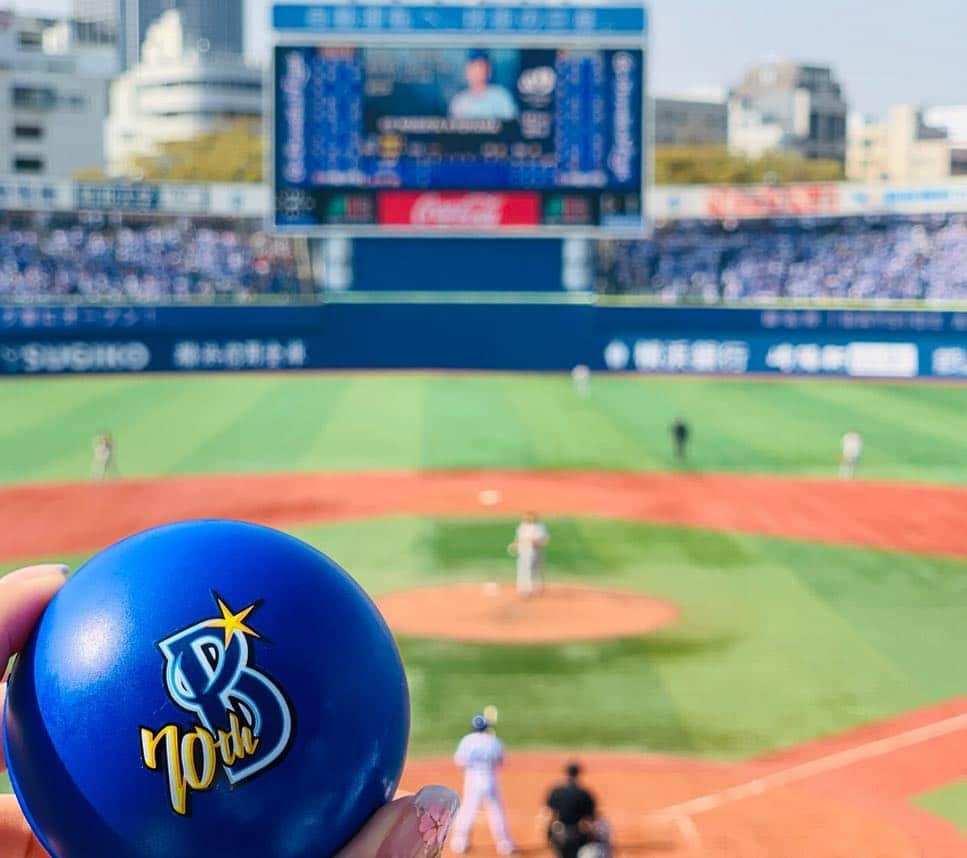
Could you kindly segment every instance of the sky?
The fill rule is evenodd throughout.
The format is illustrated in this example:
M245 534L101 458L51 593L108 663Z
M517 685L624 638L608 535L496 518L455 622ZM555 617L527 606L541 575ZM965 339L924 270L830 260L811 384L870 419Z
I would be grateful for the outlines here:
M739 82L745 68L761 60L778 57L832 65L853 111L883 115L891 104L967 104L967 4L962 0L650 0L652 38L651 49L651 89L658 95L694 90L725 89ZM268 0L247 0L247 39L249 53L261 60L267 49ZM66 12L71 0L12 0L18 9L28 12ZM10 5L10 0L0 0L0 8Z

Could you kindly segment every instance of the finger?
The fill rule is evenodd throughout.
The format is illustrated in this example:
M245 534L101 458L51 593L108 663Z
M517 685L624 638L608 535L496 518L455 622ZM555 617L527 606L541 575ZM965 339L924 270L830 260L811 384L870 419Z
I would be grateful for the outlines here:
M336 858L436 858L440 855L459 803L457 795L441 785L422 788L415 796L400 799L380 809L355 839L338 854Z
M51 565L18 570L0 579L0 666L5 667L8 658L23 647L47 604L64 582L65 567Z
M40 564L22 568L10 572L0 578L0 587L16 582L55 574L59 574L65 578L70 569L65 565L61 564Z
M412 798L407 797L396 800L378 810L354 839L335 856L335 858L367 858L367 856L375 856L376 851L386 838L388 833L399 821L405 812L409 810L412 804Z
M27 858L46 858L47 853L33 835L14 797L9 795L2 795L0 799L0 855Z
M66 567L50 565L16 570L0 580L0 677L5 670L10 656L23 647L47 604L64 582ZM6 688L5 683L0 683L0 712L2 712ZM6 769L2 744L0 742L0 771ZM0 855L9 854L0 849Z

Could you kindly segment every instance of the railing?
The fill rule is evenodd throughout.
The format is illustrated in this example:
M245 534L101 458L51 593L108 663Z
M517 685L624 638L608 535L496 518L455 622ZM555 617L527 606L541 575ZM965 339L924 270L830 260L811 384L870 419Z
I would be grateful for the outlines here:
M943 182L909 184L821 183L798 183L782 185L713 186L654 186L648 192L647 215L657 220L724 220L869 216L896 214L910 215L967 212L967 179L951 179ZM67 211L81 209L168 215L208 215L260 219L266 217L270 206L270 187L262 184L138 183L80 183L0 176L0 210Z
M667 309L829 310L943 312L967 312L967 301L947 301L896 299L865 300L826 297L814 299L774 297L764 299L746 298L708 302L686 297L673 302L656 295L640 294L602 294L593 292L417 291L354 291L334 292L321 290L316 292L249 295L236 294L172 296L167 300L143 299L114 295L92 296L86 295L17 297L0 294L0 306L32 307L41 310L46 307L308 307L326 304L362 304L385 305L397 304L488 305L561 305Z

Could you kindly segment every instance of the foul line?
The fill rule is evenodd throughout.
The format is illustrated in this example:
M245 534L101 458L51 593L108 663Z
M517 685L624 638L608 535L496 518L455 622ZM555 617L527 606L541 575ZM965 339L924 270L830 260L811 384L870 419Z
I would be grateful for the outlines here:
M898 734L864 744L801 764L710 794L693 799L655 811L656 815L695 815L713 810L724 805L760 795L766 792L793 784L847 767L859 762L881 756L967 728L967 712Z

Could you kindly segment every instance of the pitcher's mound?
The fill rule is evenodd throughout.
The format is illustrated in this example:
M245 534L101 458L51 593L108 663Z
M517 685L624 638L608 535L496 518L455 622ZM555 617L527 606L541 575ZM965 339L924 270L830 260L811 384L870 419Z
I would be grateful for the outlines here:
M385 596L377 604L393 631L398 634L467 642L538 643L597 640L644 635L674 623L680 614L671 603L635 593L550 584L541 595L522 599L513 586L484 583L411 590Z

